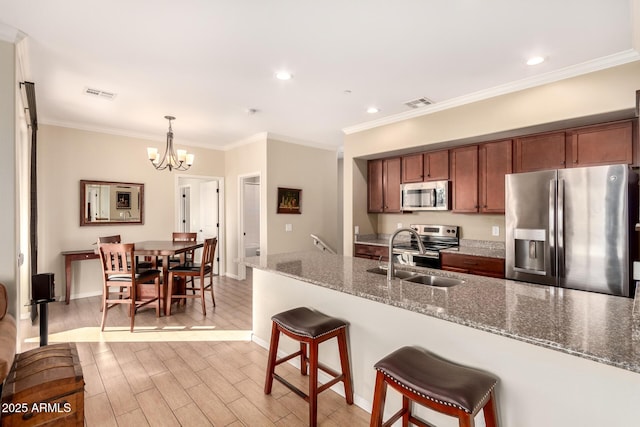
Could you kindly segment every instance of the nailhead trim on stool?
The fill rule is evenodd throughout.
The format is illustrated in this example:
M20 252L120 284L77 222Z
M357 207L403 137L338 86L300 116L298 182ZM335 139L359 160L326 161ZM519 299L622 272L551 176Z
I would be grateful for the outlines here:
M264 392L269 395L275 378L309 403L309 426L317 426L317 397L319 393L326 390L338 382L343 382L347 404L353 404L353 390L351 378L346 336L347 323L339 319L328 316L314 310L304 307L298 307L272 316L272 330ZM309 367L309 395L306 394L275 373L276 366L300 355L300 367L302 375L306 375ZM318 348L319 344L334 337L338 340L341 368L342 372L340 373L318 362ZM277 360L277 355L280 332L300 343L300 350ZM324 384L318 385L318 370L325 371L334 378ZM309 345L309 353L306 352Z
M495 411L494 392L498 379L491 374L451 362L425 350L415 347L403 347L380 360L375 366L377 372L371 421L371 426L390 425L403 416L403 423L410 422L421 426L431 425L413 416L411 409L411 402L416 402L438 412L457 417L461 426L474 426L474 417L483 407L486 427L498 427ZM383 423L384 404L387 384L403 395L403 407L387 421Z

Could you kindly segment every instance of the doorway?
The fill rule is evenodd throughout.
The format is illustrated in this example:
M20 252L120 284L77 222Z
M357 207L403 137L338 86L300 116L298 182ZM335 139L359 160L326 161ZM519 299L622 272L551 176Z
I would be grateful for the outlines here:
M176 230L183 232L196 232L198 241L214 237L218 238L214 265L214 274L224 275L224 261L223 218L222 202L223 198L224 178L216 177L184 176L177 176L176 190ZM196 258L200 257L201 249L195 253Z
M238 254L241 258L261 255L261 246L260 213L261 209L260 202L261 189L260 174L255 174L244 175L239 177L240 196L239 197L239 227ZM242 280L246 279L246 267L243 265L238 265L238 278Z

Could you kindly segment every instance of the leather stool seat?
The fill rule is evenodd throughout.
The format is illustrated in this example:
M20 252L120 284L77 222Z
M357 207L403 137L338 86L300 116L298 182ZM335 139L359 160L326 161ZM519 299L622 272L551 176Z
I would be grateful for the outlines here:
M317 426L317 400L318 394L328 389L333 385L339 382L343 382L347 404L353 404L353 391L351 379L346 336L347 323L340 319L331 317L306 307L298 307L272 316L272 331L268 359L264 393L270 395L274 379L286 386L309 403L309 426ZM308 394L297 388L275 372L276 366L300 355L300 371L303 376L309 374L309 390ZM319 362L318 357L319 344L335 337L337 340L340 359L341 373ZM277 357L279 338L281 333L300 343L300 350L279 359ZM318 384L318 373L319 369L331 375L332 379L323 384Z
M382 425L382 413L384 406L384 392L387 383L391 385L403 395L403 409L391 417L395 422L401 415L420 426L420 420L412 416L408 400L414 400L434 410L456 416L461 420L459 425L472 426L474 416L485 406L485 418L487 426L497 426L493 405L493 393L498 380L494 375L477 369L457 364L421 348L408 346L401 348L386 356L373 366L378 370L371 425ZM372 421L376 417L376 422Z
M299 307L272 316L272 321L276 323L288 331L294 334L311 338L315 338L334 331L340 328L347 326L347 323L339 319L331 317L305 307Z

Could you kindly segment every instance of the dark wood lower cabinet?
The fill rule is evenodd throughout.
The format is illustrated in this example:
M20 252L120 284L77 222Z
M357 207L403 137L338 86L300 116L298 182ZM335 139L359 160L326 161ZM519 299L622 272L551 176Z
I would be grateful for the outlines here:
M368 244L356 243L355 245L354 256L357 257L384 261L388 261L388 248L385 246L374 245Z
M499 278L504 278L505 272L505 260L500 258L485 257L459 254L445 253L441 253L442 270L492 277Z

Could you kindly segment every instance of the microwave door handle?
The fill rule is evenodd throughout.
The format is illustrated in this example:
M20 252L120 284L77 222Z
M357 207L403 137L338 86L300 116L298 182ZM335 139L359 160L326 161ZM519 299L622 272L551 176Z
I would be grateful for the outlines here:
M432 188L431 191L431 202L430 207L436 207L437 205L437 190L434 188Z

